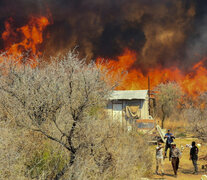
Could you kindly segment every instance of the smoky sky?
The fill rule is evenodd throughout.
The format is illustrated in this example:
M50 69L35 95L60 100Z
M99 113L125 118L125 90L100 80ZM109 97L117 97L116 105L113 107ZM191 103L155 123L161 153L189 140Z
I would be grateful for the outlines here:
M0 0L0 34L5 30L4 23L9 18L13 18L13 27L16 28L26 24L31 16L48 16L51 22L44 32L44 42L41 47L46 57L52 55L64 52L77 46L81 56L86 56L95 60L97 57L110 58L115 58L123 53L126 48L136 52L139 55L134 67L142 66L144 70L151 66L161 65L167 67L176 65L185 69L206 55L207 45L206 41L207 39L207 1L203 0L111 0ZM1 38L0 43L0 49L4 49L3 41Z

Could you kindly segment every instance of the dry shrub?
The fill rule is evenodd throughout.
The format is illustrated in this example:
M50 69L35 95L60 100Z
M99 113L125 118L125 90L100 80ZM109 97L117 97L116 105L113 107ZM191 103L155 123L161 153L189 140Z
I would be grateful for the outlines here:
M16 126L8 126L5 122L1 122L0 145L0 179L17 179L21 180L28 179L50 179L56 175L63 167L68 159L68 155L61 146L56 145L38 133L20 128Z
M79 141L84 143L85 145L78 150L74 165L67 169L66 173L63 179L136 179L144 176L148 176L151 174L152 158L153 160L146 138L133 132L128 132L117 124L112 124L106 118L94 116L96 117L90 119L90 125L85 124L81 127L81 135L85 137ZM69 160L69 155L67 151L65 151L63 147L46 139L38 133L21 129L5 126L4 130L1 134L1 139L4 139L5 146L1 150L1 179L54 179L56 174L60 171ZM101 114L102 109L99 109L98 114ZM10 131L5 134L4 131Z
M77 54L73 52L68 52L65 56L61 56L52 59L51 63L48 63L40 67L32 68L27 64L19 64L11 57L1 55L0 72L0 109L3 115L2 118L7 119L22 128L42 134L45 138L49 139L62 146L69 152L69 159L68 166L71 166L74 162L77 152L82 148L86 146L81 129L85 126L90 126L91 123L90 118L93 114L94 109L105 106L108 97L112 89L109 80L107 72L105 69L99 67L93 62L87 64L85 59L79 59ZM67 166L54 178L58 179L63 175Z
M128 132L121 127L117 124L112 124L108 121L101 119L103 120L94 120L90 127L84 131L86 136L85 141L90 141L91 145L90 148L85 148L78 152L77 158L73 166L69 168L67 173L64 178L67 179L136 179L145 176L150 176L152 172L151 170L152 162L152 155L149 148L149 144L147 143L147 139L140 135L134 132Z
M66 152L62 146L53 146L55 145L50 143L52 142L45 142L43 147L40 148L32 151L30 157L25 158L25 164L24 162L25 168L24 167L25 175L27 178L36 179L53 179L56 175L56 174L60 172L65 165L69 161L67 152Z
M0 131L1 129L0 138L0 179L15 179L19 180L34 179L52 179L63 167L68 159L68 155L62 146L55 144L49 140L39 133L23 129L22 127L15 126L12 122L4 121L0 121Z
M9 133L8 140L4 137L8 144L5 150L2 154L7 154L7 158L3 158L10 163L3 167L8 167L8 173L13 175L3 175L6 177L20 177L19 179L29 178L42 179L52 179L57 180L65 176L65 179L106 179L110 178L117 179L135 179L148 173L151 166L151 157L146 140L135 134L124 131L117 125L110 124L106 117L102 116L107 99L110 95L112 89L109 73L92 62L87 64L84 59L79 59L76 53L70 52L63 56L58 58L43 67L37 67L34 69L26 65L20 65L14 64L12 60L2 56L4 60L0 65L0 103L1 119L12 126L11 129L14 133ZM44 141L50 141L51 149L45 159L44 151L45 153ZM10 148L10 142L14 149L11 148L12 155L8 155L6 150ZM68 157L63 162L58 153ZM12 168L10 162L8 158L12 158ZM12 139L17 134L18 139ZM16 166L19 167L18 171Z
M207 93L203 93L195 99L194 100L189 106L189 107L184 110L185 117L188 121L189 125L188 126L189 131L196 137L203 140L203 141L207 141Z
M16 126L11 125L9 122L1 121L0 124L0 175L0 179L14 179L21 180L28 179L25 175L25 162L29 159L30 159L34 152L37 151L41 150L43 146L44 139L40 134L34 133L30 131L26 131L23 129Z

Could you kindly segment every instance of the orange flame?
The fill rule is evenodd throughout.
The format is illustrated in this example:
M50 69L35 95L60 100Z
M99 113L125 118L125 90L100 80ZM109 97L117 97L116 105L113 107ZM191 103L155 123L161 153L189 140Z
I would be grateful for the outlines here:
M12 29L12 21L11 17L8 21L5 22L5 30L2 34L2 38L4 41L5 46L6 54L14 57L14 59L19 60L24 53L28 53L29 51L29 56L35 61L33 57L36 57L42 54L40 52L38 47L43 41L43 31L49 23L49 20L45 17L31 17L31 18L28 24L17 29ZM33 66L35 66L36 62L33 62ZM13 43L17 41L21 41L16 43ZM21 38L21 40L18 39Z
M128 74L126 76L122 76L122 80L116 90L131 90L148 89L148 77L150 77L150 82L151 88L153 88L161 83L164 83L170 81L174 81L178 83L182 87L183 91L190 95L195 96L200 93L207 91L207 70L204 66L204 63L207 59L204 59L198 63L194 65L190 73L186 74L176 67L169 68L157 67L149 68L146 74L143 73L141 69L132 67L137 58L137 54L136 53L126 49L124 53L115 60L108 60L105 64L101 64L103 58L98 58L96 62L105 68L110 69L110 72L114 78L116 74L124 71L128 71Z

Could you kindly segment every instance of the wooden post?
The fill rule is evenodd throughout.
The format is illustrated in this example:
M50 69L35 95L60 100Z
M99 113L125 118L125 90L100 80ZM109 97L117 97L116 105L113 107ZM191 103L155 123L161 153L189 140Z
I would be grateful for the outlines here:
M150 109L151 111L150 106L150 77L148 75L148 110L150 116L151 114L151 112Z

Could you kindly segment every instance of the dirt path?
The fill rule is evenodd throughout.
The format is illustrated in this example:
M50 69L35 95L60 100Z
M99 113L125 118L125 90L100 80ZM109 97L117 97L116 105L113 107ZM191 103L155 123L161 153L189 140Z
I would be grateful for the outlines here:
M194 169L193 168L192 161L189 160L189 153L190 149L186 147L185 148L186 144L191 144L192 141L196 141L196 143L199 143L197 139L187 138L189 139L176 139L175 142L176 143L178 148L181 149L181 146L185 147L182 153L182 156L180 160L180 164L177 177L174 177L173 169L172 168L171 163L168 158L165 159L164 164L164 168L165 174L164 176L158 175L153 175L152 179L175 180L175 179L184 180L200 180L202 175L205 174L204 170L200 169L203 164L207 164L207 162L200 160L198 162L199 173L198 175L194 175L193 172ZM207 153L207 145L202 144L200 148L199 149L199 157ZM155 161L154 163L154 171L155 169Z

